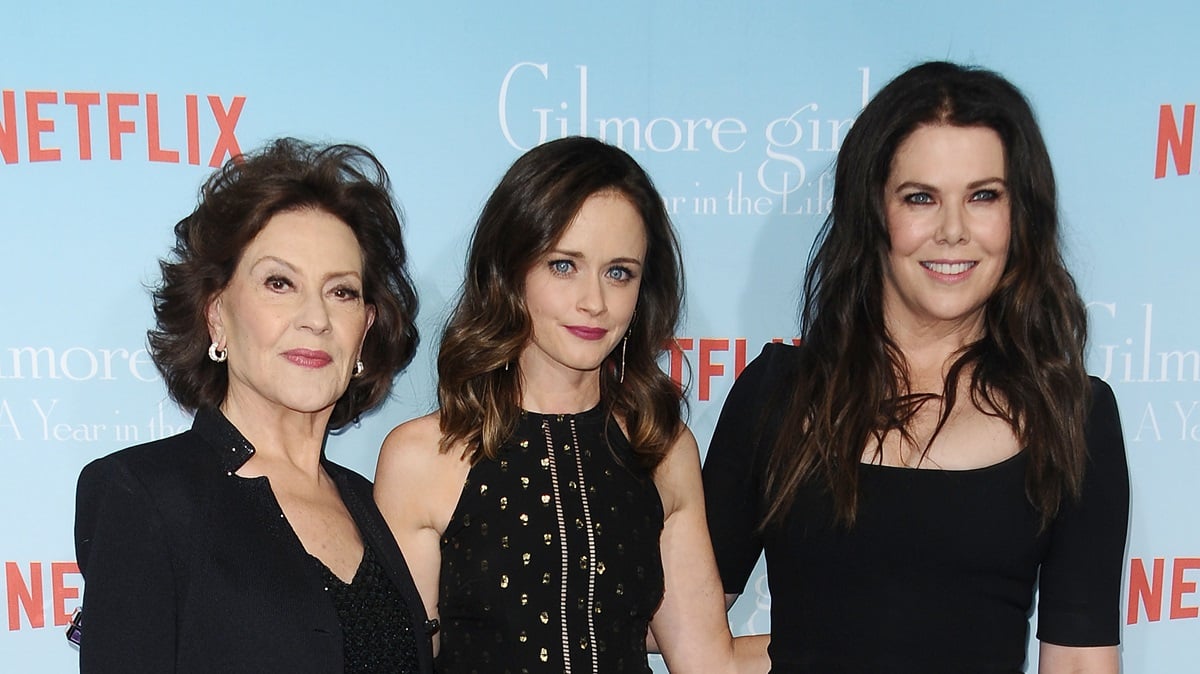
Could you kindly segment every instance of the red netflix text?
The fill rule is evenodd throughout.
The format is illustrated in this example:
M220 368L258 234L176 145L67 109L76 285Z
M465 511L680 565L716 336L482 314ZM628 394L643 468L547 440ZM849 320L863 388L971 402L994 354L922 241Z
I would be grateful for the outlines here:
M19 630L24 626L35 628L47 627L47 610L53 626L62 626L68 624L72 613L79 604L82 577L75 561L58 561L46 563L38 561L23 563L8 560L5 564L5 588L9 631Z
M246 96L233 96L227 105L218 95L184 95L181 110L176 99L161 108L172 113L160 117L159 94L145 93L26 91L20 94L12 90L2 90L0 94L0 155L5 163L62 161L62 146L75 142L80 160L92 160L96 153L93 140L93 116L100 120L102 134L107 140L107 157L112 160L123 160L127 151L145 144L145 157L153 162L200 164L205 157L209 166L218 167L226 158L240 155L241 151L236 136L236 127L245 106ZM216 134L211 141L202 137L202 122L215 124ZM24 125L18 120L19 112L23 112Z
M1162 558L1147 560L1136 558L1130 559L1129 590L1126 623L1132 625L1143 619L1150 622L1160 621L1163 617L1163 604L1167 604L1167 619L1174 620L1200 617L1200 606L1196 605L1197 582L1200 578L1200 557L1180 557L1169 560Z
M1180 116L1176 116L1173 106L1164 104L1160 106L1156 148L1155 179L1165 178L1168 170L1168 157L1172 158L1176 175L1185 175L1190 173L1192 164L1196 119L1196 104L1183 104Z
M688 358L689 363L695 363L695 368L691 373L698 389L697 393L699 402L710 400L711 385L713 378L731 377L735 379L742 373L747 363L747 338L742 337L736 338L717 337L705 338L677 337L672 345L668 345L669 362L668 373L672 380L682 387L684 383L684 367L685 353L695 353L695 359ZM793 345L798 345L801 340L793 337L790 341ZM780 338L770 340L780 344L786 340Z

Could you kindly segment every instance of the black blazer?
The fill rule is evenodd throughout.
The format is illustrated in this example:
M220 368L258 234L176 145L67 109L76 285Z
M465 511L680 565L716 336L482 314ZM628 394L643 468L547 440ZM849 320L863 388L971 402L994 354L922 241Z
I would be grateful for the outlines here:
M241 478L234 474L255 450L217 410L201 410L191 430L172 437L120 451L87 465L79 478L75 526L76 554L85 582L80 672L160 673L275 672L326 674L343 671L342 631L333 603L325 592L319 570L285 520L266 478ZM372 499L370 482L356 473L323 459L323 466L335 483L361 534L409 605L422 672L432 672L432 649L427 616L401 552Z

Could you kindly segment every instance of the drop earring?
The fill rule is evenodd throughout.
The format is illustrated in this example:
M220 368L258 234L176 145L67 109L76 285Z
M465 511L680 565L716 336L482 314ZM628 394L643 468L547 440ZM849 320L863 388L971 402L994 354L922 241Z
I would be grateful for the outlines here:
M623 383L624 379L626 360L626 350L628 339L628 334L623 338L622 345L622 350L619 374L619 383Z

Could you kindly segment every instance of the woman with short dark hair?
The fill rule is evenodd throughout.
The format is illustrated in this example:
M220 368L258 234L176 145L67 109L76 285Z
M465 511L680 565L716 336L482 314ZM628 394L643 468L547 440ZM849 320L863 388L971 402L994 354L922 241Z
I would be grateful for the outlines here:
M406 270L401 228L385 170L368 150L350 145L319 146L284 138L255 153L233 159L205 183L196 210L177 224L173 256L161 263L162 281L153 294L157 326L149 332L150 350L174 401L196 416L190 431L109 455L86 466L79 479L76 521L77 558L86 583L80 665L83 672L432 672L432 655L425 615L404 558L373 503L370 482L324 457L326 433L343 427L387 397L393 377L411 360L416 346L416 298Z

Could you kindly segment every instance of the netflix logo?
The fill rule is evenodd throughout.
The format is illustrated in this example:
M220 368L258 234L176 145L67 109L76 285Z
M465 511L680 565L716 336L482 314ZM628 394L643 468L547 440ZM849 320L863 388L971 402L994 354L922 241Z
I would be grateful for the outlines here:
M246 96L233 96L227 103L218 95L186 94L181 100L160 101L159 94L82 91L24 91L2 90L0 94L0 156L4 163L62 161L65 147L81 161L91 160L106 149L110 161L141 156L152 162L200 165L203 159L210 167L218 167L229 157L241 154L236 128L246 102ZM217 132L207 139L202 132L215 125ZM99 149L93 133L99 128Z
M23 564L15 561L5 561L5 590L9 631L16 631L26 627L37 629L47 627L48 623L59 627L67 625L74 610L80 603L82 580L77 564L73 561L62 561L48 562L34 561Z
M1200 557L1179 557L1174 559L1156 558L1149 560L1134 558L1130 560L1129 579L1129 593L1127 607L1126 624L1133 625L1143 621L1158 622L1164 618L1164 604L1166 609L1165 617L1169 620L1194 619L1200 616L1200 608L1197 604L1197 583L1200 579Z
M748 338L708 337L703 338L677 337L673 343L667 345L668 365L667 370L671 379L682 387L689 381L697 386L697 400L710 401L713 380L727 377L736 379L747 366ZM755 342L752 356L756 356L762 344ZM800 338L791 338L788 342L795 346L801 343ZM690 377L685 379L685 359L688 364ZM784 343L784 338L773 338L771 342Z
M1154 179L1166 178L1168 171L1168 162L1172 159L1175 175L1185 175L1191 173L1196 122L1196 104L1182 105L1178 117L1173 106L1165 104L1160 106L1156 149L1155 170Z

